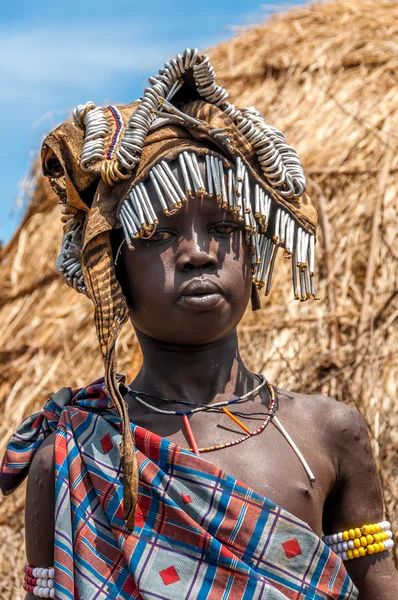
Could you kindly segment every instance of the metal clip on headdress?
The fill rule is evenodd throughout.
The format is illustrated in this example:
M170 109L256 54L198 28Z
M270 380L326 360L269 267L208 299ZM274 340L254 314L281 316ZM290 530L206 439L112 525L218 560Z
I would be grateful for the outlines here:
M240 156L232 144L227 127L210 130L212 134L234 158L235 166L227 168L221 157L211 156L207 160L208 181L207 189L200 177L196 154L184 152L178 157L185 190L179 184L164 160L154 166L149 174L164 212L168 216L173 215L193 192L216 196L222 207L238 214L251 238L250 242L253 259L253 281L260 290L264 285L269 295L276 256L280 246L286 249L285 257L292 258L292 278L294 297L303 301L315 296L314 275L314 262L315 238L280 199L287 201L299 199L305 193L306 181L300 160L295 150L287 144L282 132L266 123L261 114L252 107L241 110L227 102L228 92L216 82L216 76L208 56L199 54L197 50L186 49L183 54L167 62L157 75L148 79L151 86L145 89L143 97L130 118L123 132L123 120L117 106L108 107L114 122L114 130L110 147L106 149L105 141L110 129L104 108L97 107L91 102L77 107L74 112L75 124L85 130L81 167L87 170L100 161L101 177L107 185L112 186L124 179L130 179L140 160L147 134L166 124L181 124L200 131L205 129L202 121L183 112L170 102L184 84L183 77L188 70L192 70L197 93L205 101L215 105L226 115L255 151L266 186L251 181L244 156ZM142 182L133 187L121 208L119 217L129 244L134 237L151 237L159 221Z
M132 105L97 107L91 102L77 107L73 113L75 126L67 124L45 141L44 168L54 184L64 188L65 211L72 214L66 225L64 240L57 266L69 285L90 296L96 306L96 327L105 362L107 386L123 422L124 502L129 524L133 523L137 488L137 470L126 406L115 383L115 342L128 311L114 272L109 231L121 225L130 248L134 238L152 236L158 224L158 216L143 182L150 179L163 212L167 217L174 214L196 194L213 197L222 209L231 211L244 224L246 241L252 254L253 284L269 293L278 249L284 248L286 257L292 259L292 277L294 297L303 301L314 296L314 263L316 212L305 194L306 182L300 159L294 149L288 146L282 133L268 124L255 108L238 109L227 101L228 92L216 82L216 76L209 57L194 50L187 49L164 65L157 75L151 78L142 98ZM97 190L92 203L80 200L95 183ZM202 177L197 158L204 157L206 165L206 182ZM169 166L170 160L177 160L179 178L175 176Z

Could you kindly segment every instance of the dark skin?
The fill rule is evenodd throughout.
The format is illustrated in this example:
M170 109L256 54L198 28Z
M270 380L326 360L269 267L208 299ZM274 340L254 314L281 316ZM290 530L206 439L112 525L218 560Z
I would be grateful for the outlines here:
M245 366L240 356L236 328L244 313L251 291L251 273L250 258L239 223L218 208L213 199L191 199L174 217L161 216L157 233L150 241L138 240L130 252L124 243L117 268L130 309L130 314L143 354L143 365L131 387L159 396L209 404L241 395L257 386L259 381ZM319 536L384 519L381 489L365 423L356 410L323 396L292 393L277 388L278 417L303 453L316 477L316 482L312 484L294 452L271 423L263 433L237 446L204 455L206 459L308 523ZM54 498L53 434L40 447L31 466L28 483L26 519L27 559L32 564L47 566L53 564ZM398 596L398 576L389 553L384 553L346 562L346 568L360 592L359 600L396 600ZM159 415L142 406L127 394L131 420L181 446L189 446L180 417ZM241 436L243 432L225 415L201 412L189 418L199 447L225 442ZM269 405L269 391L265 388L240 409L250 416L243 421L250 428L255 430L264 419L253 414L266 412ZM172 410L186 410L185 406L176 402L166 405L148 398L153 405ZM147 188L156 210L161 214L149 182ZM28 593L25 600L35 600Z

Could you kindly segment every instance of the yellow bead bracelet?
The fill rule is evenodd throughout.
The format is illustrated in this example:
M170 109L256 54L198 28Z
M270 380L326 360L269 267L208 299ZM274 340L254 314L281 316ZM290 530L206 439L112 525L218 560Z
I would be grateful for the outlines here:
M343 560L348 560L378 553L391 549L394 545L393 536L390 523L384 520L383 522L365 525L360 528L354 528L335 534L327 535L322 538L325 544L330 548Z

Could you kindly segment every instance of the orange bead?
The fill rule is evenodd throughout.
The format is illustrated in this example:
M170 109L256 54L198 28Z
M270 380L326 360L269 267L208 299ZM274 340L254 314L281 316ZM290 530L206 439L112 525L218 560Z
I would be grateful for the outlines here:
M251 430L245 425L234 415L227 409L224 407L222 407L222 411L232 420L248 434L251 434Z

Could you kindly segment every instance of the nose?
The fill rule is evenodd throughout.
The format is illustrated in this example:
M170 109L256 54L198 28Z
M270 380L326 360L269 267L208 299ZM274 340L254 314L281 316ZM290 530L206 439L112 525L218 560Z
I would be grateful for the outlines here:
M210 240L206 246L201 246L197 236L194 231L192 236L189 240L185 239L181 242L177 258L177 268L181 271L187 271L202 270L211 271L216 269L217 263L217 253L213 243Z

